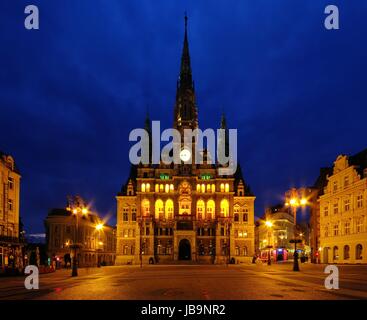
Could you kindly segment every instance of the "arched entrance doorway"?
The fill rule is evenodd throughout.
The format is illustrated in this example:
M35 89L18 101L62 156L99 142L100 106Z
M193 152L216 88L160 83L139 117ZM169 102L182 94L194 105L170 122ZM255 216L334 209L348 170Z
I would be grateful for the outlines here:
M179 260L191 260L191 248L190 241L187 239L182 239L179 244Z

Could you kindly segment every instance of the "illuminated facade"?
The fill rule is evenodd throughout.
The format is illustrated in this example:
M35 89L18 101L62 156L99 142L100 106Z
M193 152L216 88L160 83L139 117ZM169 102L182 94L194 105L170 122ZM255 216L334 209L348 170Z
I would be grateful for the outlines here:
M271 207L266 210L265 217L259 221L257 229L258 235L258 252L262 253L262 256L271 246L271 252L272 260L285 260L289 257L288 253L294 253L294 246L289 242L294 236L294 219L288 208L281 205L277 206ZM268 220L269 224L266 223Z
M73 244L80 244L77 251L78 259L78 266L83 267L97 266L98 261L105 265L114 265L116 247L115 232L115 228L103 224L103 220L95 213L89 211L84 213L82 212L76 212L73 214L72 210L62 209L52 209L45 220L46 236L46 245L48 258L52 261L58 261L62 267L71 262L74 252L71 248ZM100 229L97 227L104 225Z
M241 170L238 166L236 173L230 176L222 176L218 174L219 164L209 164L205 161L202 165L184 163L171 165L145 165L133 166L127 182L117 196L117 247L116 264L161 263L180 260L187 260L202 263L248 262L254 253L254 197L243 179ZM186 27L174 113L174 128L181 132L186 128L194 130L198 127L198 115L192 78ZM222 117L221 128L226 129L226 120ZM147 121L146 130L150 132L149 121ZM205 160L209 153L203 150Z
M19 233L20 216L19 213L20 185L20 179L21 177L16 167L14 159L9 155L0 152L0 272L5 270L7 268L22 268L23 264L22 255L22 245L20 244Z
M367 149L351 157L343 155L338 156L334 164L332 174L327 178L327 182L323 195L319 197L320 217L320 247L321 263L348 263L352 264L361 263L367 263L367 256L366 252L367 248Z

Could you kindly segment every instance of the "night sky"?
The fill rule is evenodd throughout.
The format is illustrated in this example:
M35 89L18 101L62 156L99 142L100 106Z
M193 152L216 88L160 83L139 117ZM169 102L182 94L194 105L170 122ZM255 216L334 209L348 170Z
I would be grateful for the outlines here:
M13 155L22 174L21 197L21 214L27 233L44 232L43 221L50 208L65 206L66 194L79 194L92 203L99 213L111 216L110 224L114 224L115 196L125 182L130 168L128 154L131 145L128 140L130 130L143 126L147 107L153 120L162 120L162 128L172 127L174 100L184 33L184 11L188 13L189 43L199 111L199 124L202 129L219 127L221 112L225 111L229 127L239 129L239 157L246 180L257 197L255 215L262 216L265 206L279 202L285 190L291 187L311 185L317 177L320 167L331 165L339 153L354 154L367 147L366 131L367 117L367 2L363 0L344 1L300 0L226 0L220 1L124 0L27 0L4 0L0 5L0 150ZM24 7L29 4L39 5L40 14L40 31L29 31L24 28ZM339 5L341 30L327 31L324 27L324 9L327 4Z

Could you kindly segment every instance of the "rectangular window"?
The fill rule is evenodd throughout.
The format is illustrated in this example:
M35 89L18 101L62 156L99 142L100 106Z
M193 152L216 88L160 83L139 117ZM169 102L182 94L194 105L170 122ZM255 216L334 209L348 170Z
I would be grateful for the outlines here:
M349 185L349 176L345 176L344 179L344 188L347 188Z
M324 216L327 217L328 215L329 210L329 206L327 205L328 206L324 206Z
M136 208L132 208L132 221L136 221Z
M358 218L356 224L356 231L357 233L361 233L362 232L363 224L363 218Z
M362 208L363 206L363 195L361 194L357 196L357 208Z
M14 186L14 182L13 178L9 177L8 180L8 186L10 190L13 190Z
M338 214L339 211L338 202L335 202L333 206L333 210L334 214Z
M339 225L337 224L335 225L334 226L334 236L338 236L339 234Z
M350 209L350 199L345 199L344 202L344 211L349 211Z
M345 235L349 235L350 233L350 222L348 221L349 222L345 222L345 229L344 232L345 230Z
M224 236L224 229L225 228L221 227L221 236Z
M334 181L333 184L333 192L337 192L338 188L338 186L337 181Z
M8 209L9 211L13 211L13 200L12 199L8 199Z

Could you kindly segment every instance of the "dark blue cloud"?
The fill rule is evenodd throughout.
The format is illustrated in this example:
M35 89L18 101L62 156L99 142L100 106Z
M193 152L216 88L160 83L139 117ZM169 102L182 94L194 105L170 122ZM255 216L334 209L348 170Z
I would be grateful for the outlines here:
M147 106L153 119L162 120L165 127L171 126L176 83L183 40L183 12L188 11L190 49L199 107L199 121L202 128L218 127L221 111L226 112L230 127L239 129L239 155L247 181L257 196L256 214L261 215L265 206L280 200L283 192L291 186L310 185L316 178L320 166L330 165L339 153L352 154L366 147L365 131L366 121L366 27L367 5L364 0L336 1L341 13L341 30L328 32L323 28L324 10L329 1L260 0L256 1L142 1L95 0L31 1L40 8L40 31L28 31L23 28L24 8L30 1L7 1L1 5L0 36L0 123L1 149L14 155L22 172L21 212L28 230L34 232L43 231L43 219L50 208L64 205L66 194L77 193L93 201L99 211L114 215L115 197L128 173L128 134L132 128L142 126Z

